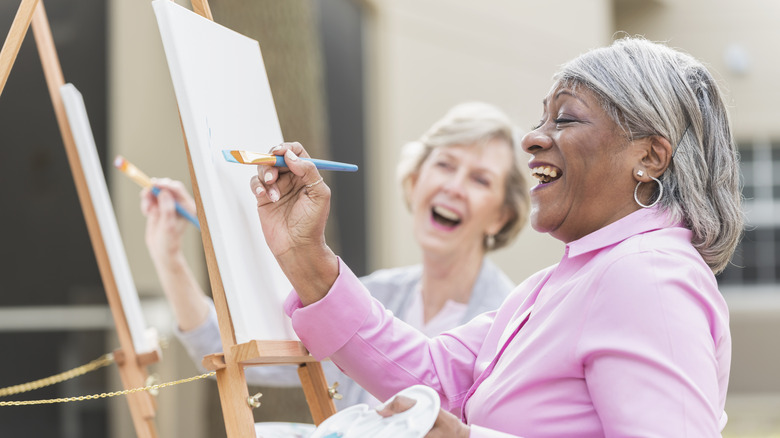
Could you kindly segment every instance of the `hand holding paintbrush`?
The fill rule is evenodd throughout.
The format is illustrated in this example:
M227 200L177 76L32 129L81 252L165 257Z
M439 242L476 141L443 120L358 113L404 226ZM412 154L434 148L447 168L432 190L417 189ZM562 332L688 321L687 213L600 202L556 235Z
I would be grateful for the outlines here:
M155 196L159 196L160 188L154 185L153 181L148 176L135 166L121 156L117 156L114 161L114 165L121 171L132 179L142 187L150 189ZM177 213L189 221L194 225L199 228L199 223L197 218L181 206L179 202L174 201Z

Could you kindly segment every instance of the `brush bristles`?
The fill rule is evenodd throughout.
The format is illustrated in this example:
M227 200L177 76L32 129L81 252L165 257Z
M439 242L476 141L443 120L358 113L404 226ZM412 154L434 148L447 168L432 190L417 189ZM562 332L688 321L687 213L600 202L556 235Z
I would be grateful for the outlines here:
M114 162L115 167L116 167L132 179L139 185L143 187L148 187L152 186L152 183L148 176L147 176L137 168L128 161L121 156L117 156Z
M114 161L114 166L123 172L126 171L127 164L128 162L121 156L117 156Z

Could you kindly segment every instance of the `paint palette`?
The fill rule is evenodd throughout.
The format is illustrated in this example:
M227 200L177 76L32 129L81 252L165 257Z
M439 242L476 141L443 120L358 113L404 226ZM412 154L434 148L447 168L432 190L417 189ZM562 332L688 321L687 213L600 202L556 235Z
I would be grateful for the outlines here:
M356 405L338 412L319 425L310 438L362 438L366 437L381 438L423 438L432 427L438 415L440 408L440 402L439 395L431 388L420 385L416 385L399 392L396 396L401 395L416 400L416 404L406 411L384 418L365 404Z
M255 424L256 438L307 438L315 431L315 426L311 424L297 423L273 422L261 422Z

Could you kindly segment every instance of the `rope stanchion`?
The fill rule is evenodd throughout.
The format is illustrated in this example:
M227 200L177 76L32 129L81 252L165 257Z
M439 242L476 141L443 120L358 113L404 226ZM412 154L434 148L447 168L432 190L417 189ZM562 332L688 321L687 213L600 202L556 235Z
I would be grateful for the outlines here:
M155 390L210 377L216 375L215 370L201 375L170 382L125 390L105 393L71 397L50 399L22 401L0 401L0 407L7 406L21 406L34 405L53 404L80 401L106 398L135 393L137 392Z
M5 397L11 395L27 392L56 384L85 374L114 363L114 359L113 354L109 353L86 364L64 372L48 377L31 382L16 385L3 388L0 388L0 397Z

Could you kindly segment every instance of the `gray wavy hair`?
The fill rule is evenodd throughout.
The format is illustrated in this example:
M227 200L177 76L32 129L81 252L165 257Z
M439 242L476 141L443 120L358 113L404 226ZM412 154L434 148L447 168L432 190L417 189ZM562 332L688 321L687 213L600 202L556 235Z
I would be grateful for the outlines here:
M666 138L673 146L673 157L669 167L660 178L664 188L664 195L658 206L670 213L675 221L681 221L693 231L692 243L716 275L726 267L741 236L744 220L740 195L738 153L731 131L727 109L715 80L701 63L689 55L641 38L627 37L615 41L611 46L590 51L564 65L554 78L558 83L573 86L581 85L594 92L612 118L626 133L631 140L656 135Z
M506 140L511 147L513 158L506 180L504 206L509 212L509 220L492 239L486 238L483 242L483 248L487 251L494 250L505 246L512 242L527 221L530 201L528 184L524 176L520 171L517 160L517 135L514 125L506 114L495 106L480 102L465 102L457 105L448 111L443 118L434 123L418 140L404 145L397 168L397 177L403 188L406 205L410 206L409 197L413 176L419 172L421 166L435 148L459 145L484 144L496 138Z

